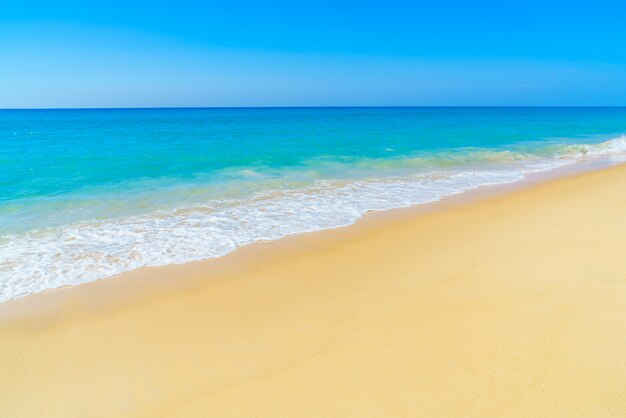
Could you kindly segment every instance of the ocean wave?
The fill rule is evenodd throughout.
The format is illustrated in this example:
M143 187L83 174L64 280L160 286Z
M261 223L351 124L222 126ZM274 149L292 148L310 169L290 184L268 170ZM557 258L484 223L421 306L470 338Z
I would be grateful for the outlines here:
M345 226L353 223L368 212L428 203L481 186L521 181L528 173L548 170L574 162L583 157L625 153L626 149L626 136L599 144L561 145L543 149L541 153L522 153L510 151L471 151L452 160L450 156L438 156L438 161L429 160L428 170L414 174L355 180L318 180L311 186L298 189L266 191L248 199L220 201L172 210L103 221L84 221L71 225L4 237L0 242L0 302L47 289L92 281L142 267L179 263L222 256L243 245L259 241L277 239L289 235ZM414 168L415 160L406 159L400 163ZM422 169L426 164L423 159L419 164Z
M529 149L523 148L499 149L470 147L422 152L412 156L399 156L395 158L386 157L382 158L363 157L339 158L332 156L325 158L321 157L308 161L307 165L316 170L322 168L326 170L340 172L361 170L368 173L375 169L377 173L402 169L415 170L432 170L472 166L476 167L486 164L505 164L521 162L536 162L548 159L555 159L560 160L578 158L586 156L597 156L624 153L626 149L626 136L622 136L596 144L559 144L536 146Z
M585 144L564 146L566 152L560 153L565 157L577 157L589 155L590 156L598 156L616 154L620 154L626 152L626 136L622 136L597 144Z

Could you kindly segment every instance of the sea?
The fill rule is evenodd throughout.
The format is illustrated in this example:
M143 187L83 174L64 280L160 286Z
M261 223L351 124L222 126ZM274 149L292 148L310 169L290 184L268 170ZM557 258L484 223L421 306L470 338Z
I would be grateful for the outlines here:
M368 212L429 203L483 186L519 182L533 173L545 172L590 159L626 153L626 108L452 108L404 107L400 108L223 108L0 110L0 302L52 288L88 282L144 267L186 262L223 256L246 244L352 224Z

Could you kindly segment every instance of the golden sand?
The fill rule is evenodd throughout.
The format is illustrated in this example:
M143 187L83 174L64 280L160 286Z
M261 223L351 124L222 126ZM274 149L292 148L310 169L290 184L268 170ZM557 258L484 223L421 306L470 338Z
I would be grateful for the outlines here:
M584 416L626 416L626 167L622 166L545 184L468 205L451 207L434 213L412 215L245 248L220 260L140 270L120 277L26 297L0 306L0 417L195 416Z

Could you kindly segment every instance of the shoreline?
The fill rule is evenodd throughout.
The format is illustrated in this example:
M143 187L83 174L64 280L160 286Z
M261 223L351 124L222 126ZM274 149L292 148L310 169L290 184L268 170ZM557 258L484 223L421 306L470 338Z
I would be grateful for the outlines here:
M545 171L526 173L524 179L510 182L483 185L455 194L445 196L436 201L402 207L398 207L381 210L373 210L366 213L351 224L305 232L290 234L276 239L255 241L238 247L229 253L216 257L189 261L182 263L173 263L155 266L147 266L132 270L93 280L60 286L22 295L5 301L0 302L0 321L13 311L27 312L31 309L25 306L28 302L24 301L42 294L54 298L56 292L62 292L74 287L88 285L105 280L119 280L138 275L143 276L145 271L191 265L198 263L218 263L224 258L237 257L237 253L250 247L253 252L257 246L267 246L276 243L280 246L280 241L294 239L298 240L302 237L306 239L317 234L330 233L347 229L349 234L352 228L368 227L370 224L420 215L478 202L490 198L508 194L535 186L543 183L599 170L603 170L626 163L626 155L614 154L615 155L598 156L578 160L566 165Z
M290 415L316 411L328 415L434 414L439 416L517 414L586 416L626 413L626 396L619 390L626 385L626 308L622 307L626 291L626 279L619 263L626 245L623 215L626 165L500 186L509 190L485 189L448 198L433 204L372 213L349 226L247 245L224 257L178 265L145 268L88 283L35 293L0 305L0 353L8 365L0 373L0 381L8 383L0 397L0 416L149 415Z
M366 176L330 176L336 180L327 180L323 163L317 175L305 174L305 180L289 183L287 175L299 172L280 169L274 185L262 186L269 180L263 170L235 169L233 180L236 189L230 191L227 180L223 191L213 190L220 183L195 190L193 181L148 192L149 186L135 198L129 195L121 198L114 193L82 201L91 194L69 193L47 203L36 198L31 204L19 204L4 211L8 228L0 243L0 303L34 293L70 285L77 285L125 273L142 267L184 263L225 256L240 247L262 241L352 225L369 212L429 204L453 195L473 193L474 190L512 184L539 173L559 172L562 166L593 165L592 161L611 160L613 156L624 155L626 144L624 136L617 136L599 143L561 144L539 146L528 154L515 145L509 150L495 148L445 152L413 157L408 156L354 161L353 169L361 164L372 164ZM338 161L330 163L330 170L350 170L351 163L344 166ZM171 202L157 210L161 204L149 202L153 199ZM245 178L243 186L239 197L236 185ZM186 192L198 197L187 201ZM404 171L409 167L422 167L418 170ZM260 189L245 198L258 185ZM553 174L537 174L548 178Z

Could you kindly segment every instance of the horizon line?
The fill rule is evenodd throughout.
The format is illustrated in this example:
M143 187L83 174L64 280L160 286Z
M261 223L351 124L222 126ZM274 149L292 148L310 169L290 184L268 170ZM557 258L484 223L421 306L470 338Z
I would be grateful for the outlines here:
M387 108L391 109L432 108L626 108L626 105L409 105L405 106L401 105L355 105L335 106L331 105L311 106L299 106L294 106L148 106L126 107L32 107L0 108L0 111L42 110L175 110L214 109L218 110L235 109L360 109L374 109Z

